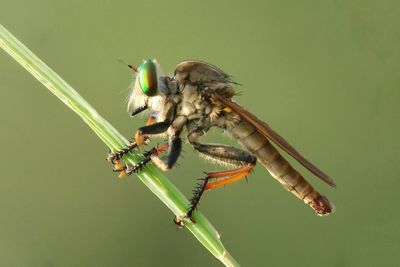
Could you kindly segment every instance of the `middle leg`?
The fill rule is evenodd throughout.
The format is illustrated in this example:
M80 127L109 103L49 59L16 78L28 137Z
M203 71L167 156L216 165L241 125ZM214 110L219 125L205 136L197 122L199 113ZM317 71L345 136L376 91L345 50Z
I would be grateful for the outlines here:
M180 115L175 118L171 124L167 131L169 138L168 144L169 146L167 154L167 158L166 161L163 160L156 155L152 156L151 160L158 166L161 170L166 171L170 170L176 163L180 155L182 148L182 141L180 137L181 131L187 120L187 116Z

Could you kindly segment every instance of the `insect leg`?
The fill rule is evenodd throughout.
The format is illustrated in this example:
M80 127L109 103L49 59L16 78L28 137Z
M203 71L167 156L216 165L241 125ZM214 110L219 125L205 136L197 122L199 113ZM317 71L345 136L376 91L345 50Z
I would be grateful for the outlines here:
M169 149L167 154L167 158L166 162L158 157L157 155L152 157L152 160L161 170L166 171L170 170L174 165L178 159L182 149L182 141L180 137L179 137L183 127L186 123L187 117L182 115L174 118L168 129L169 143Z
M174 165L179 157L182 147L182 142L181 137L177 136L170 138L170 139L168 143L169 147L167 154L167 160L166 162L164 161L156 155L152 156L151 159L161 170L166 171L170 170Z
M187 217L192 218L193 213L197 206L204 192L211 189L227 185L234 182L241 180L247 177L251 171L255 167L255 163L247 163L247 164L239 168L231 170L224 171L210 172L206 173L206 175L201 181L193 191L193 196L190 201L191 205L187 213ZM209 181L212 179L218 179L215 181Z
M205 157L219 163L231 165L239 167L244 165L248 163L255 163L257 159L252 155L248 152L234 147L220 144L198 144L194 146L194 149L201 153Z
M238 167L237 169L215 172L208 172L206 175L194 190L194 194L191 200L191 206L187 214L188 218L192 218L193 213L197 206L204 192L211 189L219 187L238 181L247 177L256 164L257 158L246 151L229 146L214 144L202 144L198 142L198 138L203 133L193 132L188 135L189 142L192 143L195 149L205 156L214 160L220 162ZM215 181L211 180L215 179Z
M149 124L145 126L138 129L135 135L135 139L136 143L140 145L142 143L144 134L154 135L155 134L160 134L166 132L171 125L174 118L174 117L176 106L175 104L171 102L167 102L165 105L164 110L161 115L165 118L164 121L153 123L156 121L155 117L153 122L150 126Z
M138 129L135 135L135 140L138 145L140 145L143 143L144 139L144 135L149 134L147 135L152 135L159 134L163 133L168 130L168 129L171 124L172 123L168 120L166 120L162 122L152 123L154 124L144 126Z
M138 147L138 144L135 142L131 142L127 147L114 153L108 153L106 160L111 163L115 165L123 156ZM150 139L147 135L143 139L143 143L145 144L149 143Z
M114 152L115 153L110 152L107 156L106 160L109 162L110 162L115 165L124 155L130 152L134 149L138 147L140 145L136 142L131 142L127 147L121 150ZM148 119L146 125L150 125L154 124L155 120L155 118L152 114ZM147 144L150 142L150 137L148 136L143 136L143 140L142 143Z
M120 161L118 161L113 170L115 172L119 172L119 178L129 175L138 171L143 167L150 161L151 161L153 156L157 156L165 151L168 147L168 143L162 144L164 145L154 147L150 150L146 152L143 154L144 158L144 159L134 165L127 165L123 166Z

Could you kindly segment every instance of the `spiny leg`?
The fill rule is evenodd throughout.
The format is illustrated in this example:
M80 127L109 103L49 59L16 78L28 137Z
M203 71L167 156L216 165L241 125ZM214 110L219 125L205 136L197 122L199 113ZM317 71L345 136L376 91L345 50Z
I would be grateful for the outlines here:
M136 142L131 142L127 147L118 151L114 153L110 152L111 153L108 153L106 160L114 165L119 162L122 157L132 151L136 148L140 147L139 146ZM147 144L146 145L150 142L150 138L149 136L145 136L143 139L143 144Z
M120 160L116 165L115 163L115 168L112 170L115 172L120 172L119 176L120 178L129 175L138 171L143 167L150 161L151 161L153 156L157 156L167 150L168 146L168 143L162 144L164 145L154 147L150 150L146 152L143 154L144 158L144 159L134 165L125 165L125 166L120 163Z
M113 153L113 152L108 153L106 160L111 163L115 165L118 164L120 159L126 154L143 144L147 145L150 141L150 137L148 136L143 136L140 144L137 142L132 142L125 148L121 150L117 151ZM146 123L147 126L154 124L155 120L155 119L154 115L151 115L148 119Z
M169 146L167 154L167 160L165 161L161 159L158 155L152 155L151 159L157 167L164 171L168 171L169 170L174 166L178 159L182 149L182 141L180 137L178 136L174 136L169 139L168 146Z
M237 169L215 172L206 173L206 175L194 190L194 194L191 200L191 205L187 215L191 219L193 214L204 192L208 190L226 185L238 181L247 177L256 164L256 157L247 152L246 151L229 146L194 143L194 148L204 155L217 161L236 166L238 167ZM209 181L212 179L216 179L216 181Z
M255 166L255 163L249 163L237 169L225 171L215 172L210 172L206 173L206 177L202 178L201 181L193 191L194 194L190 201L191 205L190 209L187 213L187 217L192 218L193 213L197 206L204 192L212 189L230 184L243 179L247 177ZM218 179L215 181L209 181L212 179Z

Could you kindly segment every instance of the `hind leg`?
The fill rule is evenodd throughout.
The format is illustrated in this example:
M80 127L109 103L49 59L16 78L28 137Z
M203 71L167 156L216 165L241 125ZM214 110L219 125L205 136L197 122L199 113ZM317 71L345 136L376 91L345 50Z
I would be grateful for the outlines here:
M193 213L197 207L202 196L205 191L230 184L231 183L241 180L247 177L256 164L257 158L246 151L231 146L216 144L202 144L197 141L201 133L195 132L188 135L188 140L194 147L198 151L203 155L215 161L235 166L237 169L213 172L207 172L206 175L197 186L194 191L194 195L191 199L191 205L187 213L187 217L192 218Z

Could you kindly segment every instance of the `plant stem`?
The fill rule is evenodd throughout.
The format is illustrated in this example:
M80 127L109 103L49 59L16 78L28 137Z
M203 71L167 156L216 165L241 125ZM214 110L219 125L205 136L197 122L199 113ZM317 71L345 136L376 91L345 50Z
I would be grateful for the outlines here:
M83 120L112 151L123 149L129 142L110 124L84 99L68 84L60 77L1 25L0 26L0 47L2 48L65 104L83 119ZM136 175L177 217L182 217L186 212L189 206L189 202L183 194L159 171L154 166L148 165ZM214 256L227 266L240 266L228 252L227 252L219 238L218 233L209 221L199 212L195 212L196 223L191 222L189 219L184 219L185 228L189 230ZM126 156L126 161L131 164L137 163L143 156L132 153Z

